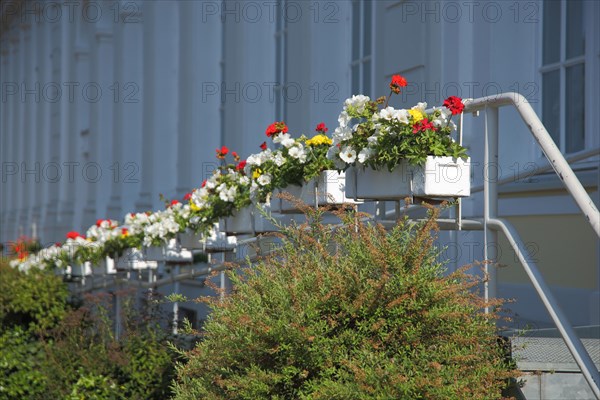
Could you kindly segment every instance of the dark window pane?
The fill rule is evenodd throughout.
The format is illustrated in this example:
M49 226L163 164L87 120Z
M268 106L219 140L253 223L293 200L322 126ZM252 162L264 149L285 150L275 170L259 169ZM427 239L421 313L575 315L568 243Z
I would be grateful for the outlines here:
M560 44L561 22L561 1L544 1L543 6L543 64L548 64L560 61Z
M584 149L585 143L585 78L584 80L585 69L584 64L579 64L566 69L566 151L569 153L578 151Z
M579 0L567 1L567 27L566 25L567 41L566 56L569 58L580 56L584 54L585 50L585 43L583 7L583 2Z
M560 147L560 74L559 70L556 70L542 74L542 91L543 95L542 114L542 120L547 130L552 137L556 144Z
M371 96L371 61L369 60L364 63L363 68L363 89L362 93L366 95Z
M353 1L352 6L352 60L357 60L360 56L360 5L358 1Z
M364 9L364 15L363 30L364 32L363 57L371 54L371 44L372 22L372 7L373 5L371 1L363 1Z

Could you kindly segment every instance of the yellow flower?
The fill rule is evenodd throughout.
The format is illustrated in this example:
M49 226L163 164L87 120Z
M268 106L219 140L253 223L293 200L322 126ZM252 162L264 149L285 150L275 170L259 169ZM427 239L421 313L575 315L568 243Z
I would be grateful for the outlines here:
M422 120L425 116L423 112L417 109L412 109L408 110L409 113L412 117L414 122L418 122Z
M323 134L318 134L316 135L310 139L305 142L308 145L313 145L311 146L321 145L323 144L330 145L332 144L332 140L325 135Z
M198 210L202 209L193 202L190 202L190 206L191 210L196 211L200 211Z
M262 171L260 169L256 169L258 170L253 171L253 179L256 179L262 175Z

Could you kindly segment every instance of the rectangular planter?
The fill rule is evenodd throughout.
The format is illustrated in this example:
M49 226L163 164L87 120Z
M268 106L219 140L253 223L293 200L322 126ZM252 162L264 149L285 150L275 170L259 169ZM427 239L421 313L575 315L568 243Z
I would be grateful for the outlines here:
M74 277L81 277L88 276L92 275L92 267L91 262L87 261L81 264L77 264L75 263L68 267L67 271L69 272L70 269L70 275Z
M429 197L465 197L470 196L470 157L466 160L449 157L437 157L429 156L426 161L425 165L421 167L416 167L413 173L412 190L414 196Z
M163 253L164 261L171 262L191 262L193 257L191 250L183 248L178 242L175 238L170 239L163 249Z
M194 249L200 249L204 246L201 242L203 239L203 235L200 233L195 233L191 230L187 229L185 230L187 231L178 233L178 240L182 248L193 250Z
M228 236L223 232L218 232L208 237L207 237L205 241L203 250L208 253L222 252L231 251L235 250L237 246L237 240L236 236Z
M407 197L418 196L422 197L443 198L465 197L470 195L470 158L466 161L459 159L455 160L451 157L439 157L429 156L423 166L414 166L402 161L391 173L386 169L382 170L364 169L351 167L346 172L346 193L347 197L374 200L400 200Z
M141 270L153 267L149 264L155 265L155 263L146 261L145 255L142 250L135 248L131 248L125 250L121 256L115 258L115 265L117 270Z
M93 266L93 271L94 275L99 275L114 274L116 273L115 260L112 258L108 256L101 260L100 260L97 266Z
M251 205L235 212L235 214L229 217L221 219L219 225L219 231L231 235L253 234L260 233L274 232L279 230L270 220L264 217L255 205ZM277 220L278 215L271 215Z
M152 246L148 247L144 247L144 256L145 260L150 261L164 261L163 246Z
M271 206L273 210L281 213L300 212L294 203L279 198L275 195L280 192L287 192L307 205L311 207L315 207L315 202L318 206L333 205L338 205L348 203L356 204L362 202L346 196L346 183L345 172L339 172L335 170L327 170L322 172L318 177L312 179L301 186L292 185L274 192Z

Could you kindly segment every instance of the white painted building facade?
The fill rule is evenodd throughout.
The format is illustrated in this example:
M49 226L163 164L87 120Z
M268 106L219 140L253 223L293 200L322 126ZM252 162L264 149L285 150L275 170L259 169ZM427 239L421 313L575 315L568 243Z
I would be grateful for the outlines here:
M11 1L2 3L0 138L2 168L0 240L7 243L22 234L39 236L44 244L63 239L68 230L84 230L98 218L122 219L126 212L160 208L159 194L178 199L213 171L215 149L224 144L245 156L258 151L267 125L276 120L285 120L294 134L310 134L319 121L334 129L344 99L352 94L387 95L390 76L400 73L410 82L404 93L390 102L395 106L410 106L421 100L439 106L448 95L475 98L510 91L520 92L530 101L566 156L585 155L572 165L597 204L600 109L600 3L593 1L266 1ZM597 238L552 173L537 174L545 165L541 152L515 111L500 111L500 152L498 180L530 173L532 177L501 185L500 213L517 226L542 271L575 325L600 324L600 264ZM544 327L547 320L506 243L500 240L500 296L517 297L520 316ZM465 138L473 163L473 186L483 183L483 117L465 116ZM481 234L459 232L450 248L451 267L483 259ZM481 216L483 199L477 193L464 203L465 216Z

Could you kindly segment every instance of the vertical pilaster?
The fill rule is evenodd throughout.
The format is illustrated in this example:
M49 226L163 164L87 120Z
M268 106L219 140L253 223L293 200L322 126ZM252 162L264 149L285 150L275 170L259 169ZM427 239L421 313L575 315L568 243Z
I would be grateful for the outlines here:
M143 83L143 132L141 174L142 183L136 207L139 211L158 207L159 203L158 194L174 195L176 182L173 178L176 174L175 158L177 149L177 135L178 99L177 95L179 68L179 32L178 27L180 2L144 2L144 20L143 29L144 35L143 58L144 62Z
M6 33L1 39L0 46L0 82L3 88L4 97L1 99L0 114L0 155L2 162L1 168L0 195L0 243L4 243L11 239L8 234L8 220L9 210L8 206L9 198L7 170L10 150L10 141L11 137L9 127L9 123L11 116L9 112L10 104L8 101L8 94L6 91L10 84L9 71L10 73L10 42Z
M202 19L202 2L186 2L181 4L180 43L179 112L179 122L177 160L177 195L180 199L191 189L198 186L216 167L214 150L220 145L220 97L218 93L209 96L204 94L215 92L221 82L221 69L220 62L222 46L222 25L220 19L214 17ZM199 41L198 38L207 38Z
M84 90L86 98L90 105L89 156L82 168L82 175L87 187L87 195L82 222L83 227L90 226L98 217L103 217L108 203L110 185L110 181L113 177L110 168L114 166L107 164L106 160L111 160L114 101L114 91L118 88L114 87L113 66L113 16L106 12L94 27L94 36L90 56L90 72L91 84L89 90Z
M121 12L116 23L114 32L115 38L114 78L119 90L119 95L114 104L113 134L112 141L113 175L111 185L111 194L107 209L107 217L115 219L123 219L123 213L134 209L133 201L140 188L140 167L142 155L141 144L144 140L142 128L142 101L141 96L143 61L142 57L143 29L142 24L143 18L141 2L128 1L125 5L115 8Z

